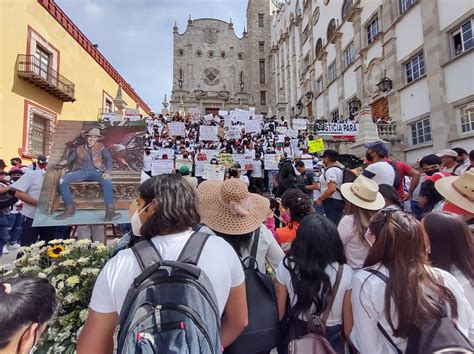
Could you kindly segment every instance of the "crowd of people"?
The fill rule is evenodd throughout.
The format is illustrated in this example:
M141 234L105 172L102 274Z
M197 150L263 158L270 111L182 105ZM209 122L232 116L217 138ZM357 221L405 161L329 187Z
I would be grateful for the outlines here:
M225 139L224 120L194 121L175 116L149 116L144 166L146 177L138 189L137 201L130 206L131 232L118 242L116 253L100 272L91 297L88 316L77 345L77 353L111 353L115 348L122 353L167 351L200 353L256 353L269 353L276 348L279 353L313 353L304 345L317 343L333 353L428 353L450 348L472 352L474 335L474 249L473 236L474 214L474 151L455 148L424 156L413 166L391 157L386 143L379 140L367 145L365 160L359 168L344 167L336 150L310 151L310 142L315 138L301 130L296 137L279 138L279 127L292 128L285 122L263 122L261 132L244 133L237 139ZM5 279L0 286L0 327L10 331L0 331L0 350L14 349L25 354L35 345L58 304L54 292L43 279ZM17 199L14 204L0 209L6 215L0 236L0 245L28 244L33 238L32 232L23 240L24 231L34 214L23 213L23 233L14 233L12 211L34 206L38 196L30 185L44 173L46 159L38 158L35 169L17 165L7 172L3 162L3 177L0 193ZM251 153L254 158L250 167L230 162L222 180L202 178L196 171L197 157L204 149L228 154ZM163 159L188 159L192 162L173 171L152 176L154 160ZM218 126L217 141L200 141L199 124ZM185 135L169 136L169 122L185 122ZM265 154L279 154L277 169L265 169ZM154 152L168 148L166 156ZM46 237L39 231L33 237ZM19 297L19 289L26 289Z

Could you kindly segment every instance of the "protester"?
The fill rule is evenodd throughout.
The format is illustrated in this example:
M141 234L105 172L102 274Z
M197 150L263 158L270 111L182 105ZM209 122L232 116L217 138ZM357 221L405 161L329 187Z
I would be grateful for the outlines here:
M295 168L299 174L298 179L300 184L304 190L303 190L308 196L313 201L313 195L314 191L320 190L320 184L319 180L316 176L314 171L311 169L307 169L303 161L299 160L295 162Z
M342 217L344 207L345 203L339 190L343 182L343 166L338 161L339 154L334 150L325 150L321 158L324 166L324 170L322 174L321 183L321 196L316 200L315 204L318 206L323 205L326 217L327 217L337 226Z
M4 278L0 283L0 353L6 353L27 354L35 351L36 346L45 330L48 322L52 317L57 308L58 302L55 288L49 283L47 279L30 277L19 277L17 278Z
M4 160L2 159L0 159L0 172L6 171L5 170L7 166Z
M442 195L436 190L435 186L435 182L443 178L450 176L450 174L446 172L437 172L430 176L425 176L422 184L420 189L420 193L418 199L418 206L422 209L422 213L425 214L432 211L441 211L444 206L444 199Z
M344 247L344 250L348 265L355 270L362 268L370 248L368 241L364 237L367 231L370 220L375 213L384 207L385 201L383 197L379 192L379 187L374 181L360 175L353 183L346 183L342 185L341 192L346 201L346 206L345 215L341 220L337 228Z
M191 171L190 173L189 167L185 166L181 166L177 171L191 186L196 189L198 185L198 181L197 178L191 176Z
M394 185L395 179L395 170L394 166L390 163L386 161L389 154L389 150L387 146L383 141L377 141L372 143L364 145L367 149L366 158L370 163L364 171L363 175L373 180L379 185L382 184ZM394 187L399 188L399 185Z
M10 183L8 179L4 179L9 175L5 172L2 172L0 176L0 258L1 258L3 254L9 253L7 246L9 238L9 228L10 220L11 206L15 204L18 200L10 190ZM2 189L5 193L1 193Z
M22 160L22 159L18 157L15 157L10 159L10 163L12 166L10 170L10 171L14 169L20 169L24 172L26 172L28 168L26 167L28 166L23 165Z
M354 325L350 337L357 350L362 353L397 353L406 351L408 336L431 320L438 319L444 314L435 301L441 300L448 306L448 315L457 321L457 328L467 337L473 338L472 328L473 320L473 312L459 284L453 276L442 270L428 266L427 248L421 224L412 216L404 212L382 210L373 217L370 224L368 238L374 242L365 261L364 269L354 274L352 285L352 306Z
M380 193L383 197L385 201L385 205L384 209L391 209L400 211L404 210L404 206L403 205L400 201L398 192L396 191L394 187L390 186L391 185L381 184L383 185L379 185L379 191Z
M194 232L190 229L201 221L197 209L197 196L195 190L181 177L175 174L164 174L153 178L155 196L150 204L138 196L139 213L150 216L139 230L143 239L151 241L165 260L176 260L186 243ZM100 273L95 285L90 304L89 314L78 342L77 350L79 354L97 352L110 354L113 350L113 334L117 325L118 318L127 293L135 278L141 273L139 264L131 249L125 249L108 261ZM221 340L224 347L232 343L246 326L247 318L244 275L240 261L232 247L220 237L210 236L205 244L197 265L207 275L214 290L220 315L224 314L221 327Z
M471 164L469 158L469 153L464 149L460 147L456 147L451 150L455 151L458 155L458 159L457 161L458 165L453 172L457 175L461 175L463 173L469 168Z
M262 159L261 158L261 153L257 152L256 151L255 156L255 157L252 163L253 167L250 176L250 185L251 189L253 192L262 193L264 190L264 163Z
M278 174L278 186L277 190L275 194L276 197L281 197L287 190L292 189L298 188L297 177L291 159L287 158L281 162Z
M236 162L232 164L231 168L228 170L226 178L229 179L238 179L244 183L248 187L250 184L249 178L245 175L242 174L242 169L240 164Z
M278 267L276 274L277 294L280 318L287 316L290 329L284 335L279 354L288 353L288 342L307 333L307 322L310 317L315 316L322 318L326 326L326 337L337 353L344 353L344 344L341 339L343 331L348 337L352 324L350 305L350 294L352 275L352 270L346 263L343 247L335 226L325 217L318 215L308 215L301 221L296 237L283 261ZM289 311L286 311L288 298L290 303Z
M20 248L23 218L21 213L23 206L23 201L19 200L10 207L9 224L9 240L8 244L7 251L12 250L16 250ZM15 182L19 180L24 173L21 169L12 169L9 174L10 176L10 182ZM4 247L4 253L6 253Z
M433 266L444 270L452 274L456 279L463 289L466 298L474 310L474 246L472 234L467 225L459 216L443 212L433 212L424 217L422 224L425 231L429 239L429 258Z
M441 159L442 161L442 167L443 165L442 171L450 173L452 175L457 175L462 171L458 171L459 167L457 160L458 158L458 153L455 151L451 149L446 149L437 154Z

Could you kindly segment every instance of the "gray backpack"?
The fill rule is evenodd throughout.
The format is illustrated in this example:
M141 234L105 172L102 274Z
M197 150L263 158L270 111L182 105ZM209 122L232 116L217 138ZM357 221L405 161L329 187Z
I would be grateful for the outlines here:
M220 316L216 298L213 288L207 276L197 265L202 250L210 235L197 232L190 237L176 261L163 260L152 241L148 240L141 241L131 247L143 272L135 279L128 292L120 314L118 334L117 353L144 353L222 353L220 338Z

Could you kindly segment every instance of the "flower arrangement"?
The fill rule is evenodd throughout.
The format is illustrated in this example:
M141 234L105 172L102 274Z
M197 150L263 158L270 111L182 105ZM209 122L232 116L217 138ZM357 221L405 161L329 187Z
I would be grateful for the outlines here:
M78 336L87 317L89 303L95 281L101 269L110 258L113 252L113 247L108 247L101 243L92 243L88 240L54 240L47 243L43 241L38 242L29 247L21 248L22 257L15 261L15 266L8 269L8 266L0 267L0 275L13 277L23 275L47 278L56 289L60 303L60 307L54 317L49 324L47 332L38 346L37 353L74 353Z

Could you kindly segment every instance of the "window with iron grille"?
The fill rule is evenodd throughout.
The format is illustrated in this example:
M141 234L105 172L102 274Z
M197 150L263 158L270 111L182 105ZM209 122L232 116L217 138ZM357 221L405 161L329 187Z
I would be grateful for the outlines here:
M260 75L260 84L265 84L266 80L265 71L265 60L263 59L261 59L259 63Z
M414 123L410 124L411 136L411 144L416 145L421 144L432 141L430 121L429 117L428 117Z
M39 155L37 154L49 155L51 147L52 141L53 132L52 120L32 112L30 115L29 129L28 133L29 151L32 155Z
M109 113L113 112L113 102L110 100L106 98L105 101L105 105L104 110L105 108L105 113Z
M424 75L425 73L425 69L424 56L423 52L420 52L407 63L405 65L405 70L407 83L409 83Z
M258 26L260 27L264 27L264 14L258 14Z
M259 53L263 54L265 50L265 42L263 41L259 41Z
M345 68L349 66L354 62L355 58L355 47L354 42L351 42L346 48L344 51L343 55L344 67Z
M336 109L331 112L331 116L332 122L337 122L339 119L339 111L337 107Z
M470 19L458 28L451 34L452 46L453 55L455 56L460 54L470 49L474 46L473 35L474 20Z
M329 65L328 70L328 81L330 82L337 78L337 74L336 61L334 61Z
M266 105L266 91L260 91L260 101L261 105Z
M38 60L36 65L35 66L35 72L41 76L43 78L47 80L48 78L48 70L49 72L51 54L42 47L38 45L36 47L36 51L35 55Z
M461 129L462 133L464 133L474 131L474 102L470 104L470 107L466 106L466 107L460 109L461 114L460 119L461 117Z
M377 17L373 17L375 18L368 24L366 28L367 32L367 40L368 44L372 43L378 35L379 33L378 19Z
M400 14L401 14L405 12L412 6L415 4L416 0L399 0Z

